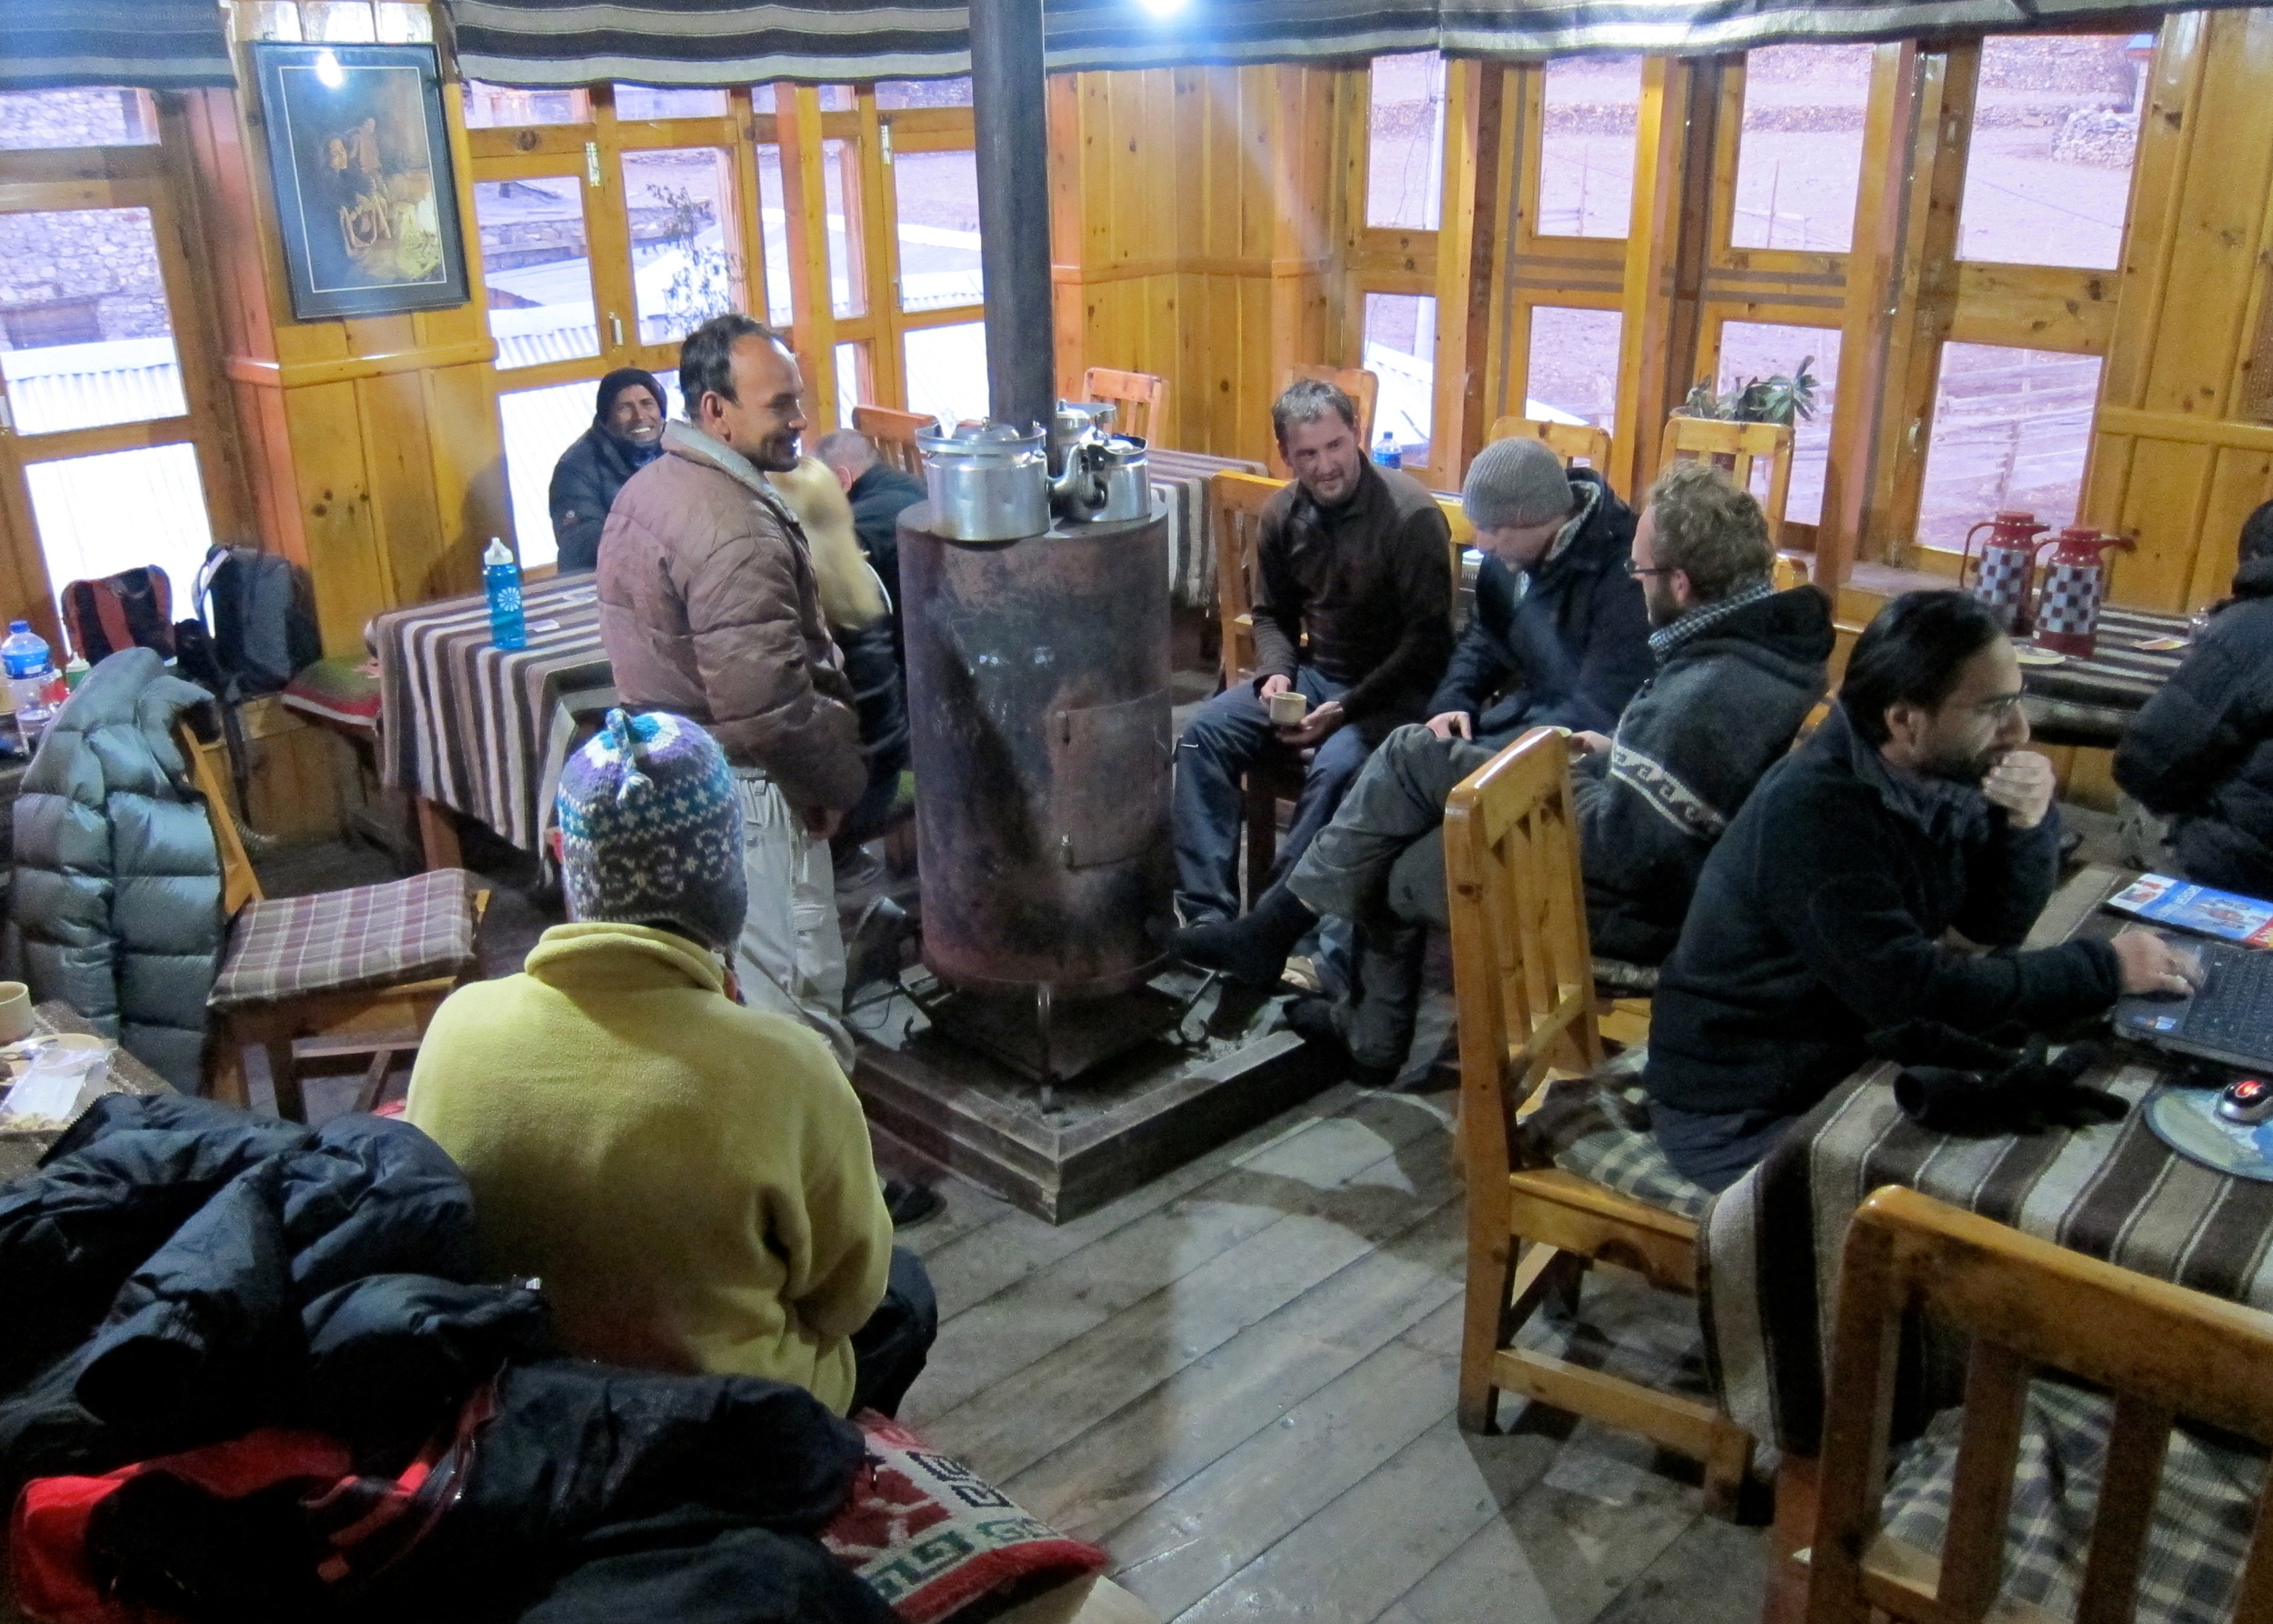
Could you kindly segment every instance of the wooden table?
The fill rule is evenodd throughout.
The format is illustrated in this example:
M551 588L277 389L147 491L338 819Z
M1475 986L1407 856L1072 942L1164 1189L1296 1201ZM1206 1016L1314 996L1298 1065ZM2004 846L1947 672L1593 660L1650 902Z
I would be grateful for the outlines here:
M2022 667L2027 710L2033 731L2047 743L2114 747L2128 721L2176 671L2187 655L2191 628L2188 617L2108 605L2101 609L2095 652L2089 659L2070 656L2056 666ZM2145 649L2141 644L2177 639L2183 645L2176 649Z
M61 1134L0 1135L0 1184L6 1184L35 1169L39 1159ZM119 1090L147 1095L172 1092L171 1085L122 1047L114 1048L109 1058L109 1078ZM95 1028L67 1004L52 1000L34 1007L34 1031L45 1034L72 1033L95 1036Z
M1892 1098L1897 1065L1875 1062L1838 1085L1769 1157L1717 1198L1699 1233L1700 1317L1722 1400L1739 1425L1781 1451L1767 1618L1796 1620L1803 1574L1788 1557L1813 1538L1815 1466L1838 1266L1849 1217L1873 1189L1895 1183L2154 1278L2273 1311L2273 1184L2233 1178L2178 1155L2151 1132L2139 1104L2168 1071L2148 1051L2121 1048L2086 1081L2130 1099L2134 1108L2120 1122L2026 1136L1962 1138L1924 1130L1902 1115ZM2062 887L2029 941L2043 947L2077 936L2112 934L2120 922L2099 907L2131 875L2094 867Z

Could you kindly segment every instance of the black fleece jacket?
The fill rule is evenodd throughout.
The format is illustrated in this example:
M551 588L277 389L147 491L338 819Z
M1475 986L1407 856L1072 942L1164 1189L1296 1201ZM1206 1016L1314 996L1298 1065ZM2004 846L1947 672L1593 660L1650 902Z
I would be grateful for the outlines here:
M1653 1098L1682 1111L1713 1113L1753 1109L1796 1114L1808 1108L1867 1057L1866 1035L1915 1018L1979 1034L2013 1023L2041 1030L2110 1007L2119 990L2117 959L2106 942L2075 941L2042 950L2017 952L2056 884L2060 829L2056 813L2028 831L2018 829L1975 788L1896 774L1837 708L1806 745L1769 770L1706 862L1677 946L1657 991L1645 1083ZM1941 945L1949 929L1995 951L1978 956Z

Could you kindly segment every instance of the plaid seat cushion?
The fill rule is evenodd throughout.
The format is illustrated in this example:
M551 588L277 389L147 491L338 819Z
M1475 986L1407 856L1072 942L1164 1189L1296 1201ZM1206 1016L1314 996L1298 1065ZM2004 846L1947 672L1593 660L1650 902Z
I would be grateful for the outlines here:
M1540 1104L1524 1119L1524 1130L1534 1151L1561 1168L1686 1218L1700 1218L1712 1194L1682 1176L1667 1161L1648 1127L1647 1098L1638 1081L1647 1051L1637 1047L1625 1051L1592 1075L1550 1083Z
M476 964L474 877L463 869L443 869L389 883L295 897L256 901L245 907L233 925L227 956L209 997L209 1007L222 1010L307 995L396 985L465 974Z
M2091 1523L2098 1505L2114 1408L2108 1398L2051 1380L2032 1381L2024 1407L2001 1595L2072 1619L2079 1599ZM2138 1624L2211 1624L2232 1617L2235 1584L2251 1536L2267 1466L2264 1455L2214 1443L2182 1429L2173 1431L2142 1562L2135 1618ZM1938 1556L1947 1531L1963 1409L1944 1409L1899 1455L1881 1507L1889 1536Z

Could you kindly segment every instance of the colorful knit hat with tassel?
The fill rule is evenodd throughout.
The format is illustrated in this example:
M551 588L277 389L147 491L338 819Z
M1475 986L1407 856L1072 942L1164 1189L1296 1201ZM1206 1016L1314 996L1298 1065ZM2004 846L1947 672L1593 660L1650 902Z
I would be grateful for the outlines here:
M742 819L730 769L718 746L704 729L686 718L661 711L631 716L617 708L608 713L604 728L566 764L556 805L563 842L564 883L573 920L676 925L709 947L726 950L739 937L747 904Z

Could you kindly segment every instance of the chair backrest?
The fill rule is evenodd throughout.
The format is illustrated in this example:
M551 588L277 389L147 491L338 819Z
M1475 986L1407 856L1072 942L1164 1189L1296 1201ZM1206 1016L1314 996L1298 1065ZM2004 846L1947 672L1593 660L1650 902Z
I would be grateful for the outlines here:
M2108 1624L2134 1618L2138 1573L2173 1418L2181 1417L2273 1444L2273 1316L2097 1260L1902 1188L1877 1191L1854 1216L1843 1250L1820 1459L1818 1519L1809 1557L1808 1624L1862 1624L1874 1609L1920 1624L1972 1624L1997 1601L2028 1383L2039 1369L2059 1370L2106 1388L2115 1402L2101 1496L2095 1513L2076 1624ZM1963 1422L1941 1559L1884 1535L1880 1524L1902 1320L1913 1312L1969 1337ZM2273 1609L2273 1526L2261 1503L2232 1617L2260 1619Z
M1486 436L1486 444L1516 437L1537 437L1557 453L1566 467L1578 462L1607 476L1614 442L1607 430L1591 425L1565 423L1507 415L1494 420Z
M1809 575L1807 567L1799 559L1790 556L1779 554L1775 558L1771 570L1771 583L1776 591L1786 591L1808 584Z
M209 745L201 743L185 722L177 722L173 732L190 770L193 786L205 799L206 812L221 858L225 912L233 918L248 902L263 899L263 891L237 826L223 773L215 762L228 747L220 738Z
M1116 432L1155 442L1159 428L1165 426L1168 386L1166 380L1152 375L1090 367L1085 374L1083 390L1086 400L1113 402L1118 408L1115 425Z
M933 427L937 420L930 416L865 405L854 408L852 426L874 443L881 461L920 480L923 476L922 463L914 440L916 432Z
M1706 459L1728 471L1733 484L1749 491L1756 461L1768 460L1767 495L1761 499L1772 544L1781 546L1791 476L1795 430L1787 426L1691 417L1677 413L1667 418L1659 472L1680 460Z
M1508 1170L1514 1117L1554 1068L1589 1072L1602 1062L1580 860L1579 822L1571 795L1567 747L1562 734L1535 727L1455 787L1443 826L1461 1078L1462 1142L1471 1184Z
M1370 454L1373 439L1379 386L1377 374L1365 368L1338 368L1320 364L1301 364L1289 368L1281 384L1282 390L1298 379L1308 379L1334 384L1349 396L1358 412L1357 433L1362 446Z
M1247 679L1255 668L1252 609L1261 516L1265 506L1287 481L1227 470L1210 476L1210 537L1216 549L1218 609L1222 635L1221 667L1227 684Z

